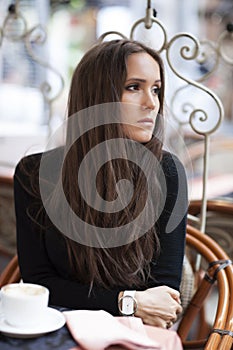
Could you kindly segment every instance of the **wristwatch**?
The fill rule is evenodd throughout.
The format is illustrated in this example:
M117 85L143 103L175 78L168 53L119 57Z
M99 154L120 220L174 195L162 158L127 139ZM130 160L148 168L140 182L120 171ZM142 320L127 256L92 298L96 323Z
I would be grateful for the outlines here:
M123 296L119 299L118 304L121 315L126 316L134 316L134 315L137 310L137 302L135 298L135 296L136 290L126 290L125 292L124 290Z

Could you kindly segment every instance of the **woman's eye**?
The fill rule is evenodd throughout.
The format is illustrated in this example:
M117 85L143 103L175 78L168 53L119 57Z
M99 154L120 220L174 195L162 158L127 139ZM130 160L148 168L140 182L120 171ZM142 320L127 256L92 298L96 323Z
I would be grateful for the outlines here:
M139 85L137 84L133 84L126 86L126 90L129 91L135 91L139 89Z
M154 95L159 95L161 90L162 89L157 86L156 86L154 87L153 87L152 91Z

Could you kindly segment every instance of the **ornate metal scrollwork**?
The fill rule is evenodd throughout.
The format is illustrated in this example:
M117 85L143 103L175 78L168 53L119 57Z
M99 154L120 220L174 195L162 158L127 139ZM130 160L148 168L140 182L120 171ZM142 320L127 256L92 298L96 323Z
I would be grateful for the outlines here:
M45 60L39 57L35 52L35 47L38 45L42 45L46 42L47 36L46 30L39 24L29 29L25 18L19 10L19 1L16 1L16 3L9 6L7 15L3 22L2 28L0 28L0 47L4 39L14 42L20 42L24 43L27 53L31 60L38 64L39 66L43 67L51 72L56 76L59 83L57 88L52 87L48 80L41 83L40 88L44 101L48 107L48 125L52 115L52 104L60 95L63 90L64 86L64 80L61 74Z
M229 25L226 31L220 35L219 40L215 43L208 41L199 41L196 37L189 33L179 33L168 39L167 31L163 23L154 16L155 12L151 6L151 1L147 0L147 4L145 17L138 20L133 24L130 33L130 39L134 40L136 30L142 23L148 31L155 25L161 34L162 40L161 44L155 49L160 53L165 53L166 57L166 63L174 75L181 82L181 86L177 87L170 99L170 110L173 117L179 126L189 125L194 133L201 135L204 139L203 172L202 201L202 209L199 221L199 229L205 233L206 222L207 200L206 189L207 185L209 162L209 138L220 126L224 116L224 109L221 101L217 95L202 83L216 71L222 59L229 64L233 65L233 59L225 52L224 43L226 39L232 40L233 36L233 25ZM198 65L204 64L208 59L211 54L214 58L214 62L207 72L196 78L190 78L185 74L180 71L180 65L178 68L176 61L178 57L185 62L192 62ZM211 115L206 106L201 106L199 101L194 101L190 93L188 100L182 103L179 110L175 112L175 105L177 101L181 101L181 97L189 87L203 94L205 99L211 101L212 108L215 112ZM107 32L102 35L99 40L104 40L111 32ZM175 60L171 53L176 48ZM126 37L118 32L113 32L121 37ZM179 41L182 45L177 49ZM208 50L204 49L208 47Z

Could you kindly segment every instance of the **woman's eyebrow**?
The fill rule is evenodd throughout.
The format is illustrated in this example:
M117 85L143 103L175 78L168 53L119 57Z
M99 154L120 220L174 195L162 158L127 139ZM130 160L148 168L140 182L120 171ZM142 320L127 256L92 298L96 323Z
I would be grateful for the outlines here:
M130 78L125 81L128 82L132 81L141 82L145 83L146 81L146 79L139 78L133 77ZM158 79L153 82L155 83L161 83L161 81L162 80Z

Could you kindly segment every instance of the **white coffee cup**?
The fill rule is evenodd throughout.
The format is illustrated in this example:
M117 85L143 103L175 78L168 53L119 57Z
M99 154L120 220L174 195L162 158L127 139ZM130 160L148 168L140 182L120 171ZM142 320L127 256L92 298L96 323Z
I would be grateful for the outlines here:
M5 320L10 326L31 328L36 326L42 323L44 319L47 310L49 294L49 290L43 286L35 284L25 283L15 283L6 285L1 288L1 295L2 309Z

